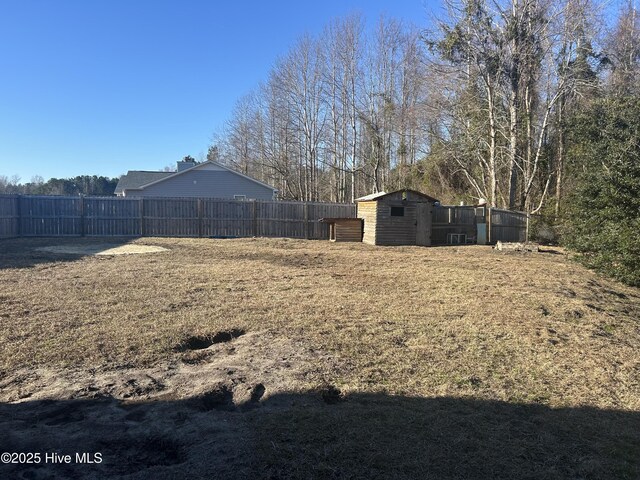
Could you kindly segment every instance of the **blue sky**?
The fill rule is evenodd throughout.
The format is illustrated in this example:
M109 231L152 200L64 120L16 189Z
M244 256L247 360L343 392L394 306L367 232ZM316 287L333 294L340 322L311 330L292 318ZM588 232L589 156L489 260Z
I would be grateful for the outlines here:
M236 100L265 79L272 64L305 32L319 33L332 18L359 11L372 24L382 13L424 26L429 15L425 0L324 0L320 2L284 1L233 1L51 0L0 0L0 175L19 175L24 183L36 175L61 178L84 174L117 176L131 169L159 170L188 154L196 157L205 153L214 132L220 129L228 118Z

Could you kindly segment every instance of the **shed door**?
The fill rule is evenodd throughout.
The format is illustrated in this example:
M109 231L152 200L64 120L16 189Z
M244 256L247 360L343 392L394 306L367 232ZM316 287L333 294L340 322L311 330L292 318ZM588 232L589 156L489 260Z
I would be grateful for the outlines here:
M430 203L418 203L416 210L416 245L429 246L431 245L431 234L432 212L432 207Z

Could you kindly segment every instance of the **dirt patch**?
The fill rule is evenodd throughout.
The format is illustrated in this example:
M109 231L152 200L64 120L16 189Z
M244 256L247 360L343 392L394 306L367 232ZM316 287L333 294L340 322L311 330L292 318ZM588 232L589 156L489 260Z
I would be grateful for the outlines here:
M151 245L145 245L129 244L125 245L113 244L88 244L68 245L58 245L39 247L34 250L41 252L66 255L93 255L98 256L121 255L128 255L165 252L169 250L163 247Z
M195 399L207 408L244 408L244 404L256 404L270 395L311 387L320 369L330 368L337 372L341 367L338 361L325 353L308 348L298 341L275 336L272 332L262 331L248 333L234 338L233 349L225 342L215 343L208 347L206 356L196 363L189 361L192 351L178 352L168 360L147 368L128 366L104 369L61 369L45 368L20 370L4 376L0 382L0 401L9 402L34 401L56 399L91 399L112 398L132 405L139 402ZM55 412L50 415L65 417Z
M231 329L231 330L219 332L210 336L193 336L186 339L186 340L176 347L176 351L202 350L216 344L229 342L234 339L239 337L247 333L242 329Z
M54 450L62 454L76 451L101 452L104 456L103 463L83 471L67 466L37 466L34 470L17 466L10 472L32 478L103 478L136 473L142 478L178 478L182 476L180 466L187 462L189 471L194 471L206 478L207 472L216 471L216 478L251 478L237 472L250 468L249 434L244 420L234 417L260 412L273 396L275 400L270 408L288 408L290 396L312 384L322 365L338 371L341 367L326 354L268 331L241 333L238 329L229 329L205 350L209 353L197 365L182 360L192 352L174 352L171 358L148 368L129 366L105 369L65 369L43 368L2 374L0 385L0 431L11 432L11 436L0 440L0 447L13 451L35 451ZM3 405L23 413L3 414ZM228 338L233 338L233 349L229 345ZM70 451L60 451L62 444ZM322 404L319 395L315 404Z
M208 391L195 400L201 407L202 411L219 410L230 411L235 409L235 405L233 399L233 390L228 385L219 385L210 391Z

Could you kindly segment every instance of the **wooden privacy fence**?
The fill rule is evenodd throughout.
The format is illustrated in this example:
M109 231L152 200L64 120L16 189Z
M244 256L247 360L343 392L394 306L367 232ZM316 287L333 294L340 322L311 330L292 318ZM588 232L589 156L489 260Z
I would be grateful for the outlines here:
M19 205L18 196L14 195L12 196L4 195L0 197L0 238L9 237L14 237L19 236Z
M467 239L475 243L477 222L476 215L476 208L471 206L438 206L433 208L432 225L432 245L446 245L450 243L450 234L465 234Z
M241 201L207 198L141 198L119 197L76 197L0 195L0 237L37 236L164 236L187 237L247 237L256 236L327 239L329 234L329 226L318 221L324 217L355 217L355 205L345 204L267 201Z
M524 242L528 240L528 214L521 212L493 208L489 208L489 212L487 225L490 244L498 241L507 242Z
M433 209L432 226L432 245L446 245L451 243L451 235L465 234L468 243L477 243L482 236L480 231L484 230L486 243L494 243L498 241L507 242L526 242L528 234L528 218L527 213L487 207L461 206L438 206Z
M241 201L207 198L142 198L120 197L79 197L0 195L0 238L26 236L148 236L203 237L249 237L254 236L329 239L329 224L318 222L322 218L356 218L356 205L343 204L273 201ZM481 227L486 231L486 243L526 241L528 224L526 213L485 207L459 206L438 206L433 209L432 224L432 245L445 245L451 243L452 234L464 234L467 242L476 243Z

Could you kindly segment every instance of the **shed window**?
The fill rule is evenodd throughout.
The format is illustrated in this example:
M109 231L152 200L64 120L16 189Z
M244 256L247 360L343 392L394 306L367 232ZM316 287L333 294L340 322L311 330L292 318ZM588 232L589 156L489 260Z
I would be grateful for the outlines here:
M398 216L403 217L404 215L404 207L389 207L391 208L390 215L393 216Z
M234 195L234 199L236 200L245 201L246 199L246 195Z

